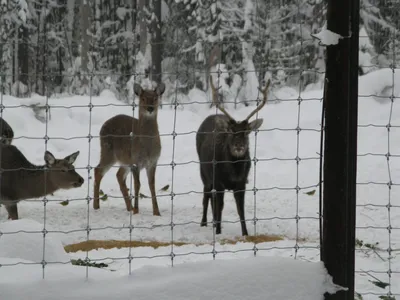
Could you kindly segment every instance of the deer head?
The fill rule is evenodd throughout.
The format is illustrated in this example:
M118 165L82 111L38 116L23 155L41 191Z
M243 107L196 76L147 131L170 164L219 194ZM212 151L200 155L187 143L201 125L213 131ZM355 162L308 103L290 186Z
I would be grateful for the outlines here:
M258 106L248 115L246 119L241 121L237 121L222 107L217 99L217 90L213 83L212 77L210 75L210 84L212 91L212 97L213 101L216 106L227 118L219 121L220 122L219 127L225 130L228 134L227 139L227 143L229 148L232 155L236 157L242 157L247 153L248 149L249 142L248 137L249 133L257 129L261 126L263 122L262 118L257 119L253 121L249 122L250 118L263 108L267 101L267 94L270 83L269 79L266 86L264 89L258 88L263 95L263 99L262 103Z
M165 89L165 84L163 83L158 84L158 86L153 90L151 90L143 89L140 84L136 83L134 85L134 90L135 94L139 97L139 113L140 113L149 117L156 116L157 114L159 103L160 98L163 93L164 93Z
M79 151L71 154L62 159L56 159L52 153L47 150L44 155L44 159L49 173L49 179L53 184L55 186L62 189L67 189L80 187L84 183L84 179L75 171L73 164L79 154Z

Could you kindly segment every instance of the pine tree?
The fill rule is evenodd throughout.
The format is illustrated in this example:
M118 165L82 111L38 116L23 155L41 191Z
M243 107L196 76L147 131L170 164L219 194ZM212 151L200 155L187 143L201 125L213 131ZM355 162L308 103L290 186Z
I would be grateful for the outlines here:
M400 63L400 44L399 40L400 36L400 4L398 1L368 0L361 0L361 8L360 17L362 26L364 27L371 42L374 47L376 55L373 60L378 65L381 67L387 67L391 65Z

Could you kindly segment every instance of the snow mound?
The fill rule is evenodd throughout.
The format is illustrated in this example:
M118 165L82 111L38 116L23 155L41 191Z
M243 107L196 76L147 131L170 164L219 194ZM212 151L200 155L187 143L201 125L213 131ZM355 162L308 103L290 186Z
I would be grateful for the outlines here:
M7 221L3 223L0 223L0 257L11 258L16 258L26 260L32 262L39 263L43 261L43 259L47 262L53 262L68 263L70 259L63 247L61 241L55 233L47 233L45 239L45 244L43 237L43 225L33 220L21 219L22 220Z
M241 300L246 299L258 300L273 299L319 300L323 298L324 293L334 293L343 288L334 285L321 262L315 263L294 260L290 258L264 257L252 257L247 259L227 260L221 260L181 264L174 267L147 266L137 271L131 276L123 276L110 272L93 268L89 269L89 281L85 281L85 268L69 265L50 265L46 267L46 279L42 280L36 266L20 265L10 270L6 268L0 268L0 277L6 279L0 282L0 299L14 299L53 300L55 294L59 300L70 299L84 300L89 299L131 299L133 294L137 299L149 300L170 299L176 300L217 299ZM14 272L23 270L24 288L20 289L20 277ZM56 280L62 276L64 280Z
M400 81L400 73L396 69L394 73L393 70L389 68L383 68L378 70L370 72L363 76L359 77L359 88L360 102L367 98L365 97L372 96L378 103L387 103L393 92L393 97L398 97L400 93L400 87L398 84Z
M325 23L320 32L316 34L310 35L312 36L319 40L320 40L320 44L324 46L336 45L339 43L339 39L343 38L342 36L327 29L327 24Z

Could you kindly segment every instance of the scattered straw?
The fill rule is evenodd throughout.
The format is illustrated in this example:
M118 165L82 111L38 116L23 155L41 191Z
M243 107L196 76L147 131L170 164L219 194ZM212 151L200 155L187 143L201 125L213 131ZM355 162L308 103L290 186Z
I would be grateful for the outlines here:
M235 244L239 242L245 242L259 244L259 243L272 242L276 241L283 240L283 237L274 235L267 235L263 234L261 235L251 236L241 237L237 237L234 239L222 239L219 244Z
M90 251L90 250L119 248L138 247L150 247L157 248L161 247L170 246L171 244L170 242L148 241L135 241L113 240L91 240L73 244L71 244L64 247L66 252ZM188 243L178 242L172 243L176 246L186 245Z
M98 249L126 248L129 247L150 247L155 248L170 246L172 242L148 241L138 241L104 240L90 240L82 242L68 245L64 247L66 252L70 253L72 252L97 250ZM270 235L256 235L258 236L237 237L234 239L223 239L217 242L221 244L235 244L239 242L247 242L259 244L259 243L270 242L281 240L283 240L283 237ZM192 245L206 245L206 243L197 243L197 244L182 242L174 242L173 245L175 246Z

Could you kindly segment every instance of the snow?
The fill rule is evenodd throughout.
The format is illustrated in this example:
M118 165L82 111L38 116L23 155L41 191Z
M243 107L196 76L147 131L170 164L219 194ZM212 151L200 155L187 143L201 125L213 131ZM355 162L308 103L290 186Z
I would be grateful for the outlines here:
M254 10L254 6L253 5L252 0L246 0L245 6L244 11L245 9L244 16L244 20L245 18L244 24L244 28L242 29L246 32L249 31L252 27L252 15Z
M236 259L233 265L231 259L200 261L177 264L174 268L163 265L138 265L132 275L127 277L123 273L93 268L89 271L91 280L86 280L86 268L69 264L68 256L59 241L55 238L46 237L46 268L42 269L43 244L42 237L43 224L27 219L25 220L9 221L1 224L0 255L0 299L25 299L29 295L29 299L53 299L56 293L58 299L89 299L93 297L97 299L126 299L134 291L135 297L148 300L157 299L218 299L226 297L231 300L242 299L244 294L249 299L265 299L265 294L274 299L321 299L325 292L333 293L344 288L335 285L321 262L314 263L294 260L289 258L263 257L254 257L252 253L246 258ZM41 280L44 272L46 280ZM24 289L20 288L22 282Z
M394 85L393 82L400 82L400 72L393 72L393 70L389 68L383 68L373 72L371 72L359 78L360 86L364 87L360 90L359 95L365 97L370 96L374 96L374 99L379 102L387 103L389 99L388 97L391 96L392 92L395 97L400 94L400 85Z
M53 300L55 294L59 300L70 299L115 299L128 299L133 296L138 299L154 300L163 299L179 300L194 299L219 299L242 300L246 294L246 299L259 300L270 299L285 299L312 300L322 299L325 292L334 293L341 288L333 284L332 280L321 263L310 263L281 258L257 258L237 259L234 264L226 260L191 263L179 265L173 268L157 266L148 266L142 268L129 277L115 275L111 272L100 270L93 270L96 279L85 282L83 268L67 266L49 266L47 270L50 276L48 280L42 282L36 266L24 267L24 273L22 278L14 273L6 273L0 269L0 276L5 279L0 282L0 299L11 299L15 300L24 299L29 294L30 299ZM20 281L24 281L24 288L20 288ZM15 269L22 268L16 265Z
M372 58L371 54L367 52L359 51L359 65L362 69L364 73L367 73L374 69L374 65L372 62Z
M53 262L66 263L70 261L70 258L65 251L60 238L57 233L53 233L46 235L44 244L43 237L44 226L37 221L26 219L20 219L22 220L8 221L0 224L0 231L1 235L0 242L0 257L15 258L19 258L36 263L41 263L44 258L46 262Z
M265 120L257 136L250 134L250 155L259 159L250 172L245 208L249 234L281 235L283 240L256 244L244 241L234 244L224 243L224 239L236 239L241 233L232 193L226 192L222 234L215 237L211 227L199 227L202 210L202 188L195 145L195 134L201 121L207 116L215 112L215 107L209 108L210 95L194 88L187 97L193 104L183 103L178 110L165 104L159 113L162 151L156 175L156 186L161 217L152 216L151 199L143 198L139 200L140 212L137 216L127 212L115 177L116 167L110 170L102 181L101 189L108 195L108 199L101 202L101 209L95 212L87 198L93 194L93 168L99 161L99 131L105 120L119 113L137 116L137 111L117 100L111 91L105 91L98 97L76 96L60 96L47 99L36 95L29 99L20 99L3 95L1 101L5 107L2 116L13 128L15 136L14 142L32 163L42 164L45 147L57 157L63 157L79 150L80 154L75 164L78 173L85 178L85 184L81 188L57 192L49 197L45 207L41 198L19 203L20 221L8 221L4 207L0 207L1 231L12 231L17 233L0 235L0 279L0 299L10 299L10 292L19 293L11 299L23 299L26 294L38 295L37 299L50 299L53 292L66 298L67 291L75 294L93 293L93 297L105 297L107 290L114 291L116 300L126 292L131 294L151 288L157 296L158 283L174 286L184 294L185 285L175 283L172 272L182 272L176 280L186 278L201 281L189 273L190 269L210 268L209 276L214 276L213 267L227 274L235 274L230 267L248 265L256 272L258 266L263 266L261 273L254 273L242 286L251 286L253 281L265 279L265 284L271 284L270 293L284 291L286 299L293 299L290 293L296 290L289 287L304 284L304 291L317 294L313 278L322 271L314 264L303 261L315 262L319 260L318 182L321 104L322 90L314 89L303 92L287 87L271 91L280 101L276 104L268 103L257 115ZM381 289L371 284L374 276L385 282L391 282L391 293L400 293L400 262L398 254L400 247L400 191L398 187L400 175L400 108L395 97L391 103L389 96L400 97L400 81L398 70L382 69L360 77L357 209L357 238L371 244L379 243L377 251L364 247L356 252L356 291L361 293L386 294L389 288ZM64 245L94 239L102 240L169 241L189 243L182 246L124 248L71 253L61 251L57 238ZM65 255L72 259L80 259L107 263L108 267L103 269L80 267L63 264ZM51 118L47 125L37 120L29 104L51 105ZM228 108L233 117L243 120L254 107L254 102L248 107ZM141 193L150 195L145 171L141 175ZM44 267L45 281L41 280L43 252L43 232L44 227L46 231L44 260L49 263ZM295 258L304 265L296 265L304 272L297 276L287 270L296 268ZM215 259L216 267L199 264ZM238 295L241 285L232 281L233 287ZM254 255L263 263L248 263ZM39 234L18 232L24 227ZM133 189L132 177L128 176L128 188ZM166 191L159 190L168 183L171 187ZM235 260L234 264L223 264L224 260ZM297 154L302 159L297 166L295 159ZM386 126L390 122L391 126L389 134L390 144ZM64 206L59 204L68 199L70 204ZM274 261L281 262L281 269L274 265ZM385 155L390 151L389 164ZM313 196L305 194L315 189ZM90 281L85 283L86 271ZM301 129L298 136L296 129L298 125ZM295 189L297 185L301 188L298 194ZM50 138L45 146L46 134ZM389 246L393 250L389 258ZM258 190L254 196L253 186ZM392 206L388 213L389 200ZM391 268L391 277L386 273ZM173 131L178 135L172 139ZM243 289L249 296L251 291ZM174 172L170 166L175 163ZM208 284L206 279L200 283ZM303 101L299 104L299 95ZM18 288L23 283L24 289ZM198 291L191 285L191 290Z
M339 39L343 38L342 36L327 29L326 24L324 24L324 25L319 33L310 35L320 40L320 44L324 46L337 45L339 41Z
M122 21L124 21L126 17L130 12L131 14L131 10L129 9L127 9L123 7L118 7L116 10L116 14L118 18Z

